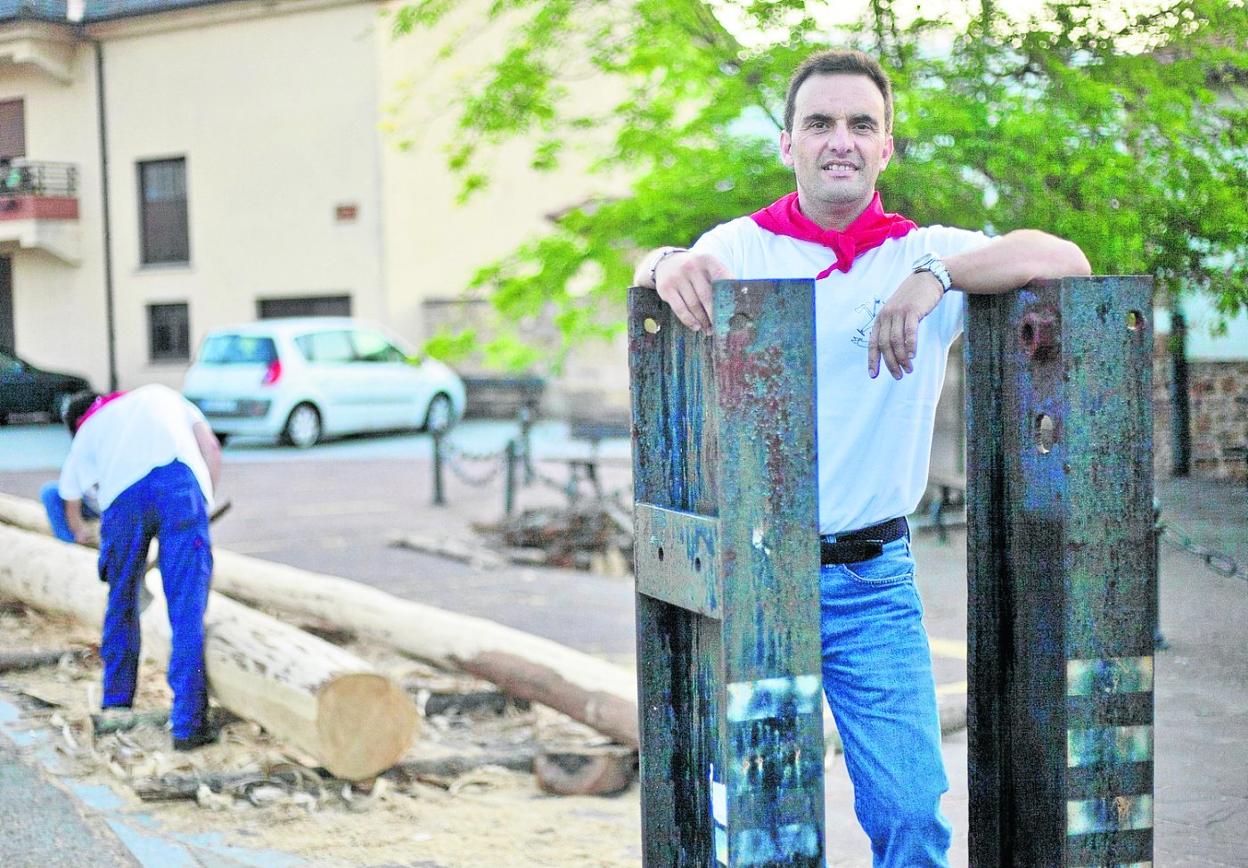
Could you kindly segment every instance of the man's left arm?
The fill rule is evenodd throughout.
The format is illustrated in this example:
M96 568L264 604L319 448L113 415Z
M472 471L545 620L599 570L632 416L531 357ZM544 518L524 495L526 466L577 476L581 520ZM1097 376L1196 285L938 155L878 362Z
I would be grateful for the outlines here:
M995 294L1019 288L1037 280L1089 275L1092 269L1082 250L1074 243L1037 230L1024 229L1011 232L988 244L943 258L953 287L968 293ZM907 276L880 311L875 320L868 350L868 375L873 378L878 375L881 358L895 380L913 371L912 364L916 354L919 322L934 310L945 294L941 281L930 271L921 271Z
M77 499L65 499L63 503L66 523L72 534L75 542L82 545L88 545L91 541L91 537L86 528L82 511L82 501Z

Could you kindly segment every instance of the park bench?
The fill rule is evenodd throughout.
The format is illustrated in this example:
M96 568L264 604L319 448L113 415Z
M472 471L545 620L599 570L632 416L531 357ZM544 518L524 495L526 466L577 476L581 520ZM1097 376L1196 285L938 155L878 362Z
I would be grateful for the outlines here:
M466 393L465 417L473 418L513 419L525 413L531 419L535 418L546 387L545 379L532 375L515 375L509 376L479 375L463 377Z
M581 482L588 483L596 499L601 500L604 496L599 470L604 465L617 465L631 468L631 456L603 456L600 451L601 442L606 439L631 437L631 421L628 409L603 407L598 401L579 402L570 412L568 419L569 437L574 443L583 442L588 446L584 452L569 450L568 454L546 459L558 461L567 465L569 472L567 492L570 504L579 499Z

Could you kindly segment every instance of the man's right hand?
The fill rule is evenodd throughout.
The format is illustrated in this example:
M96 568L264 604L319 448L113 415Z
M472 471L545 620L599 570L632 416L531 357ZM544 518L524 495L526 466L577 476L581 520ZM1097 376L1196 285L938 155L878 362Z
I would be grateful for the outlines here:
M732 275L724 264L710 255L682 252L668 256L660 263L655 273L655 288L660 298L668 304L681 322L693 331L711 330L712 281L722 279L731 279Z

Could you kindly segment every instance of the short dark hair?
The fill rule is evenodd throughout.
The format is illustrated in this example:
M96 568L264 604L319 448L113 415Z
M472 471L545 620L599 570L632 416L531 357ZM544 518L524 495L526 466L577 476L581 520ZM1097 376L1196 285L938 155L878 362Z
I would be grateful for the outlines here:
M863 52L855 50L829 50L810 55L795 71L790 81L786 98L784 121L785 130L791 134L793 128L796 95L802 84L813 75L852 74L862 75L868 78L877 86L884 98L885 106L885 132L891 131L893 115L893 97L891 80L878 61Z
M83 416L100 395L92 391L81 391L71 396L66 405L63 420L72 436L76 433Z

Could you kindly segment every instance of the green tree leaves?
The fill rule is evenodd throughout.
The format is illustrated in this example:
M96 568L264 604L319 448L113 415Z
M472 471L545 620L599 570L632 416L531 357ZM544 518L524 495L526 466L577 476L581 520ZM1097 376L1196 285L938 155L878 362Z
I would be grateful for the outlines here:
M1009 19L989 0L968 3L968 24L959 30L943 22L901 20L894 0L869 0L866 19L849 32L831 32L821 22L830 0L493 0L485 15L509 30L508 51L492 60L464 94L450 165L462 177L465 198L488 182L490 150L513 139L532 142L531 166L556 171L570 148L597 143L594 173L626 173L633 180L627 197L595 197L590 176L585 201L566 210L549 232L478 272L473 287L489 290L499 312L515 319L550 311L566 345L616 331L637 251L663 244L686 244L718 222L752 212L793 189L792 175L778 160L775 146L789 73L808 53L823 47L861 47L879 56L895 77L897 156L879 181L886 206L918 221L1005 231L1023 226L1046 229L1080 243L1098 273L1152 273L1166 293L1211 292L1228 315L1248 304L1248 14L1243 0L1175 0L1146 15L1087 0L1052 2L1029 22ZM399 34L434 25L463 0L419 0L399 10L393 21ZM514 361L524 355L510 345L498 354Z

